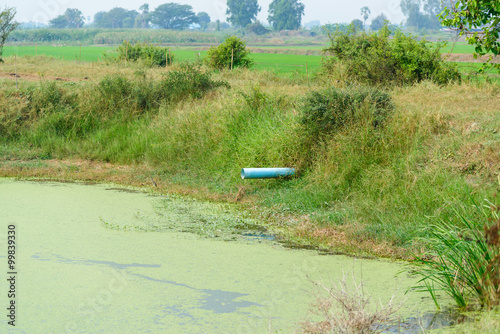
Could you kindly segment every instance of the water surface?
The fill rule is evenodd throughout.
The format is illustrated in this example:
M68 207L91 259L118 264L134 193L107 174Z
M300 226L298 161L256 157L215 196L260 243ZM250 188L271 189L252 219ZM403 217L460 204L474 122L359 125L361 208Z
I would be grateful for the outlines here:
M73 183L34 182L0 179L0 245L5 245L8 224L16 224L18 245L17 320L15 329L8 325L3 315L0 332L19 333L270 333L291 333L299 327L298 323L312 317L308 311L318 292L311 281L320 281L327 285L340 280L345 272L365 282L364 290L375 300L388 301L394 293L403 294L416 280L405 275L395 276L403 268L401 263L378 260L363 260L342 256L322 256L313 251L285 249L265 235L259 239L259 233L244 233L248 237L236 237L232 231L251 229L253 223L229 207L172 197L154 196L138 192L122 191L111 185L85 185ZM431 311L435 308L427 295L414 293L408 297L401 314L413 316ZM2 280L2 305L7 305L7 282ZM0 262L6 268L6 247L2 246Z

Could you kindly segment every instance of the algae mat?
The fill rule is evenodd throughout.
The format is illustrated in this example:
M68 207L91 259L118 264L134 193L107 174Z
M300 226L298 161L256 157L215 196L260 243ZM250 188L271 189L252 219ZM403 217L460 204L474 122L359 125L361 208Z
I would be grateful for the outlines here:
M322 256L312 251L285 249L276 243L262 239L250 241L244 238L224 241L194 233L182 233L172 227L172 219L188 225L193 218L217 227L214 216L236 214L218 206L211 214L207 204L191 203L197 214L191 215L187 202L180 199L124 191L108 185L86 185L70 183L34 182L0 179L0 257L4 274L8 276L7 242L9 227L15 228L15 297L9 298L7 292L13 287L7 279L2 279L1 302L5 314L12 300L15 304L15 327L8 324L9 318L4 315L0 328L1 333L288 333L296 331L299 322L311 317L308 311L316 291L311 281L338 282L344 272L352 272L366 282L365 289L375 298L386 302L396 290L402 292L415 281L405 276L394 277L403 266L386 261L362 260L341 256ZM405 314L412 315L432 310L432 303L425 294L412 296L406 303ZM220 228L211 228L209 235Z

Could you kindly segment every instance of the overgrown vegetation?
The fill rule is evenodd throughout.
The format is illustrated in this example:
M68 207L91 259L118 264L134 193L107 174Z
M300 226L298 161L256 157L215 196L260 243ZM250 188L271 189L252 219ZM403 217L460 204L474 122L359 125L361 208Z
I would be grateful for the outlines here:
M364 119L372 122L375 128L383 125L389 116L390 111L394 108L389 94L372 88L351 86L346 89L340 89L332 88L319 92L314 92L310 93L305 102L302 115L301 122L309 133L315 137L330 135L346 126L353 125Z
M0 127L0 136L5 139L29 138L39 145L56 138L65 139L77 139L96 132L108 126L120 124L126 128L142 115L148 117L158 112L162 108L168 108L178 102L201 98L208 92L222 86L229 87L228 82L212 80L210 73L204 72L198 67L187 64L178 69L163 74L158 78L152 78L143 71L139 70L133 79L119 74L111 74L104 77L97 83L76 87L70 84L60 85L53 81L41 81L37 84L28 86L17 93L13 93L9 98L16 100L15 108L3 109Z
M425 240L431 244L427 247L431 250L427 256L419 259L420 265L417 270L418 274L423 276L424 289L429 291L438 307L437 292L441 291L452 297L458 307L464 308L480 307L490 309L500 303L500 226L499 207L490 203L484 208L478 208L481 216L470 219L462 217L463 226L459 226L455 224L445 223L431 228L430 236ZM492 213L488 213L490 209Z
M445 62L441 57L440 49L443 45L439 43L433 44L428 43L424 40L419 41L410 35L406 35L399 30L395 31L392 37L387 25L377 32L368 33L364 32L358 33L352 28L348 31L337 31L333 34L329 34L331 45L324 50L325 56L323 72L328 77L347 82L356 82L371 85L400 85L411 84L427 80L440 84L459 81L461 76L453 64Z

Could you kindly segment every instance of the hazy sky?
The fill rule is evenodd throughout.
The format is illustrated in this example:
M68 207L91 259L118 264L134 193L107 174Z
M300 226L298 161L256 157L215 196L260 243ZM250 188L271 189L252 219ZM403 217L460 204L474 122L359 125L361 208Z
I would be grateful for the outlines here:
M47 23L51 19L64 13L67 8L76 8L82 11L85 17L89 16L93 19L94 14L99 11L107 11L115 7L121 7L131 10L137 10L143 3L148 3L151 11L162 3L173 2L192 5L194 12L207 12L213 21L218 19L226 21L226 0L212 0L208 1L196 0L122 0L118 1L88 0L3 0L4 5L17 8L16 20L22 22L34 21ZM322 24L332 22L346 23L356 19L361 19L360 8L367 5L372 12L368 22L379 14L384 13L392 23L400 23L404 18L400 10L400 0L349 0L345 1L301 0L305 7L305 14L302 21L303 24L318 19ZM268 8L272 0L257 0L262 9L258 16L259 21L267 22Z

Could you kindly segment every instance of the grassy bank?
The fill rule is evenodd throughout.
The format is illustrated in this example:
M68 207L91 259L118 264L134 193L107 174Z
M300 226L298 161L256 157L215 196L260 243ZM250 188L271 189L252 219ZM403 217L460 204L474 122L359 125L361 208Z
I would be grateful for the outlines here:
M427 82L388 91L394 104L393 114L383 128L373 128L369 122L361 121L319 141L311 140L300 121L305 98L312 91L321 90L325 84L299 76L279 76L272 72L256 70L238 70L212 74L210 80L227 82L230 86L208 87L203 94L187 93L167 99L156 93L160 84L168 85L164 69L150 69L133 64L82 63L39 57L27 57L17 61L18 89L12 76L3 78L0 105L1 165L2 175L46 175L58 178L58 172L70 178L114 178L124 166L127 171L120 181L150 184L150 177L165 188L217 200L238 201L281 233L286 242L297 245L313 245L329 251L408 258L426 246L419 238L427 236L426 226L444 221L460 224L456 212L473 217L472 203L492 197L497 186L500 166L500 111L498 105L500 86L490 83L463 83L440 86ZM286 167L297 167L298 177L288 180L241 180L238 173L242 167ZM3 73L14 73L14 58L7 58L0 68ZM186 69L178 64L167 71L183 73ZM91 161L94 167L85 168L82 161ZM94 166L110 166L105 173ZM149 105L139 103L150 100L157 101Z

